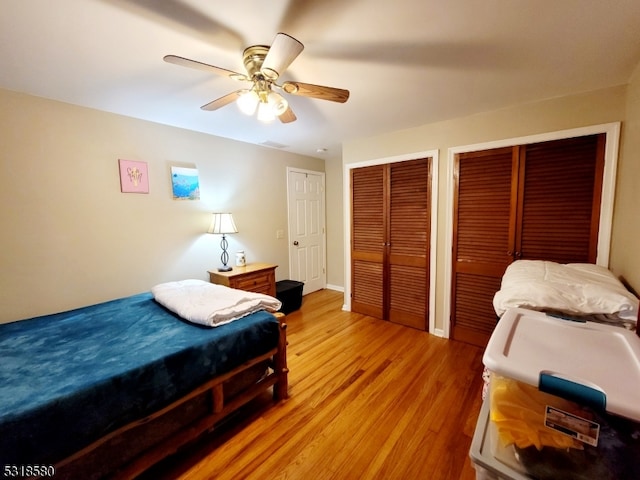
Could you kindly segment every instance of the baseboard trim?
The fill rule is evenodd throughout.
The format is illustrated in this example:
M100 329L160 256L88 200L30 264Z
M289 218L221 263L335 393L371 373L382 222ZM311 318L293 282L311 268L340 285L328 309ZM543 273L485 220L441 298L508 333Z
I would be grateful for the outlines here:
M336 285L328 284L326 285L326 289L342 292L344 293L344 287Z

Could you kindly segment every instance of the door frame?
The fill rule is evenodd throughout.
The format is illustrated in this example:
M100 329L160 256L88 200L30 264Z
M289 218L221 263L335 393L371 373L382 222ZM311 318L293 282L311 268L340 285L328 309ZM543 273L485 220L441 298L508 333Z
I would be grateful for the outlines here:
M410 153L396 156L367 160L343 166L343 197L344 243L344 301L343 310L351 311L351 208L351 170L357 168L427 158L431 158L431 209L430 213L431 231L430 240L429 303L429 333L434 333L435 323L436 260L437 246L438 177L439 149Z
M290 223L292 204L292 200L289 195L290 187L290 173L294 172L307 174L320 175L322 182L321 209L322 233L322 263L321 267L322 271L322 283L324 289L327 284L326 264L327 266L326 249L327 238L326 225L326 173L322 171L318 171L293 167L286 167L287 203L287 231L289 274L289 279L295 280L293 277L293 271L291 259L293 254L293 246L291 237L292 227Z
M534 143L602 133L606 134L605 161L602 184L602 193L598 237L598 250L596 263L601 266L608 267L609 261L617 165L621 124L620 122L610 123L514 138L449 148L447 158L447 182L448 196L446 200L446 214L444 260L443 331L437 331L436 335L450 338L451 322L451 299L453 231L454 213L453 209L454 201L454 190L455 181L454 177L455 155L460 153Z

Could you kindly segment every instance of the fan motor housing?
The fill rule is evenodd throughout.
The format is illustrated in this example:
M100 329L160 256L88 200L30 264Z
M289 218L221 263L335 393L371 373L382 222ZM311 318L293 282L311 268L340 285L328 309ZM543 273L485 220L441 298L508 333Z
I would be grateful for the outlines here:
M255 45L246 48L243 53L243 62L246 69L250 77L260 73L262 65L266 56L269 51L269 46L261 45Z

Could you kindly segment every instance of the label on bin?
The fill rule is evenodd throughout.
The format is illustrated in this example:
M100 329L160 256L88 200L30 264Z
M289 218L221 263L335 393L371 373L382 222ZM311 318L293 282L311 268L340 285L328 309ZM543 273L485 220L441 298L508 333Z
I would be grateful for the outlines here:
M597 447L600 425L587 419L583 418L550 406L546 406L545 421L545 426L576 439L586 444Z

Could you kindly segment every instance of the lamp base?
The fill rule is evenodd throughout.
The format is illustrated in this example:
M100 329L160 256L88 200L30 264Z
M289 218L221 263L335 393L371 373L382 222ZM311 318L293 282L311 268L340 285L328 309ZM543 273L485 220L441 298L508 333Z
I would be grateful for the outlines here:
M218 272L227 272L232 270L232 267L228 265L229 257L227 250L228 244L225 234L223 233L220 246L221 246L222 250L221 260L222 266L218 268Z

